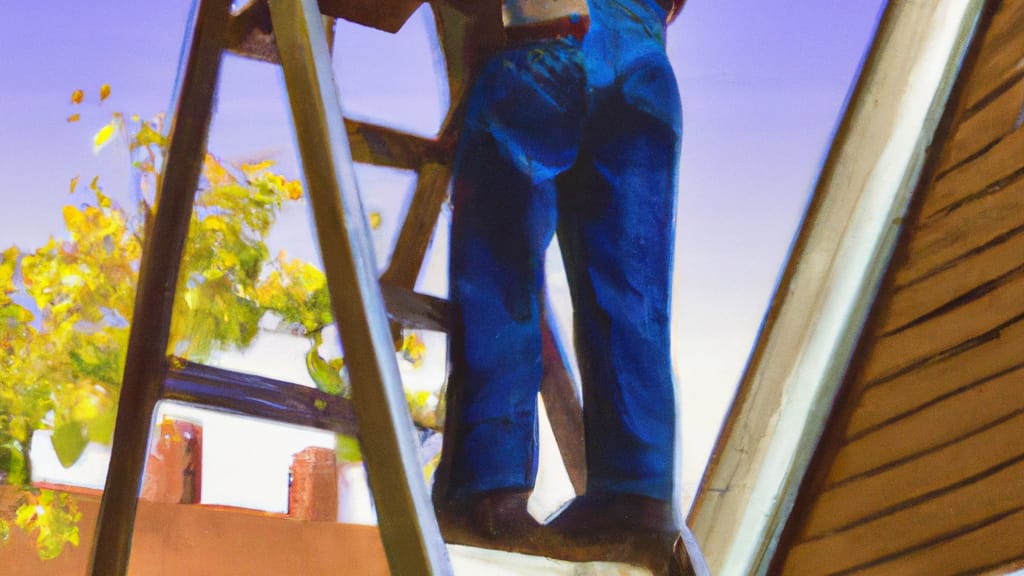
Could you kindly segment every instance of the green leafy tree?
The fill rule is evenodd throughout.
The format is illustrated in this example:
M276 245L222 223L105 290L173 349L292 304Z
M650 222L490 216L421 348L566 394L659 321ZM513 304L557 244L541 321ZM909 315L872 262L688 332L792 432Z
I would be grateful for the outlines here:
M12 247L2 252L0 264L0 480L25 489L13 507L14 525L36 536L40 558L55 558L67 543L77 545L80 514L72 497L31 488L31 449L34 433L48 429L58 459L66 468L78 461L89 442L111 443L145 228L152 217L157 177L162 164L165 143L160 116L151 121L116 113L92 138L96 152L120 139L130 154L134 169L135 205L127 210L105 194L97 176L85 187L74 176L70 193L90 198L63 210L65 234L28 253ZM332 394L349 394L342 358L323 359L319 352L322 330L333 322L325 277L316 266L284 255L271 258L265 242L283 205L303 199L302 183L272 172L272 161L235 166L206 154L178 283L168 353L201 362L217 351L246 348L257 335L261 321L269 314L310 340L306 366L318 388ZM410 334L401 345L404 357L415 363L424 353L418 338ZM427 420L431 398L409 394L414 413ZM339 438L339 457L358 460L358 444ZM12 527L0 509L0 542L6 541ZM81 103L85 94L75 90L71 102ZM107 85L100 90L101 102L111 94ZM81 115L73 114L67 121L78 122Z

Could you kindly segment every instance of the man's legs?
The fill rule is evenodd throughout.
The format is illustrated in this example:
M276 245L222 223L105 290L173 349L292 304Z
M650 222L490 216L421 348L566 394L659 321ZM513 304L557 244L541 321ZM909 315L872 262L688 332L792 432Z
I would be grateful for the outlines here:
M497 491L527 491L533 488L537 463L537 398L541 377L540 296L543 284L543 257L556 223L554 176L574 163L581 127L584 95L582 71L574 42L560 41L521 47L501 53L486 67L474 90L456 161L450 268L450 297L460 310L462 336L461 357L454 359L462 373L461 440L452 460L451 488L455 498L473 498Z
M584 148L577 166L561 181L559 239L565 253L575 311L575 338L583 382L589 494L592 502L609 495L637 497L636 502L652 501L656 523L670 522L674 480L676 412L670 352L669 320L677 164L682 117L674 77L666 59L651 57L621 75L616 87L595 90L590 101ZM617 515L608 511L609 523Z

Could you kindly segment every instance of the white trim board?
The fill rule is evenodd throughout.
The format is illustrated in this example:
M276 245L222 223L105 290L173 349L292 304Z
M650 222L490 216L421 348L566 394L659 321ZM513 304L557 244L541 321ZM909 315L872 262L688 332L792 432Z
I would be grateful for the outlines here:
M714 575L739 576L765 573L847 368L880 281L892 253L902 217L914 189L985 2L981 0L890 0L816 185L811 204L725 428L689 519Z

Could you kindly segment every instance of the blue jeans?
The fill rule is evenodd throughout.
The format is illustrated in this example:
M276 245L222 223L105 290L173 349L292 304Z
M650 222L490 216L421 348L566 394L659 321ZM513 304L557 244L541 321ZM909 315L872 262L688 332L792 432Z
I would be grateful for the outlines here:
M681 115L676 82L662 45L613 70L594 71L605 63L588 57L581 43L570 38L536 43L508 49L490 60L475 83L455 164L450 265L450 296L461 312L464 341L453 359L463 373L462 444L456 448L451 480L454 494L463 496L499 489L529 489L535 483L537 460L537 397L541 380L541 312L545 251L557 229L573 300L575 341L582 380L589 491L637 494L668 501L673 494L675 405L670 353L669 320L677 162L681 132ZM594 77L613 78L595 86Z

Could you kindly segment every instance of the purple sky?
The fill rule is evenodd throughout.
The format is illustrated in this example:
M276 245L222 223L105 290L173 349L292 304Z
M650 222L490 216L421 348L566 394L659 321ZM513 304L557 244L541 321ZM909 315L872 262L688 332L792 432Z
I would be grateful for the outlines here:
M692 490L741 372L852 81L880 13L882 1L828 2L820 0L691 0L669 34L669 48L683 97L685 133L680 174L674 340L685 422L685 485ZM190 1L60 0L53 2L10 1L0 22L0 164L3 168L0 249L14 243L31 250L62 229L61 206L86 199L68 195L69 180L78 174L85 183L98 174L106 193L125 203L129 198L127 154L116 146L93 155L90 137L116 110L148 117L167 109ZM444 104L425 11L394 36L353 26L339 27L336 61L343 103L349 115L386 122L421 134L430 134L439 126ZM282 83L275 67L230 58L225 64L210 148L228 159L273 156L285 171L297 176ZM410 186L409 175L363 168L359 178L366 204L385 213L385 237L394 227ZM315 259L303 210L286 212L274 241L292 253ZM103 82L112 85L112 96L99 107L98 90ZM87 92L83 106L71 106L70 93L79 88ZM64 118L77 110L83 121L69 125Z

